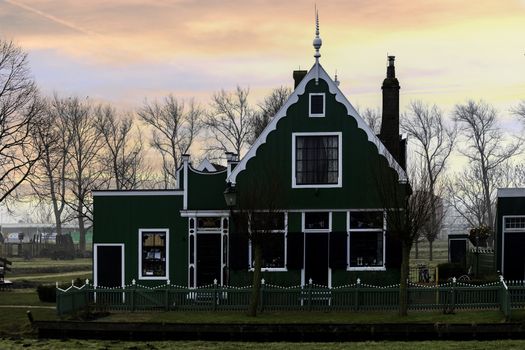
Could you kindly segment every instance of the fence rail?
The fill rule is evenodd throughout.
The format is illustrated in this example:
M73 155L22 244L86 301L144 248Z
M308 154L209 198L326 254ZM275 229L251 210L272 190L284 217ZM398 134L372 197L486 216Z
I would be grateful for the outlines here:
M234 287L215 284L198 288L189 288L167 284L153 288L133 284L119 288L107 288L95 287L88 282L82 287L72 286L65 290L57 287L57 311L59 315L71 314L82 310L105 311L229 311L246 310L250 302L251 287ZM383 287L363 284L359 280L354 284L333 288L311 284L293 287L281 287L262 283L260 299L258 307L260 311L378 311L396 310L399 306L399 285L395 285ZM512 310L525 307L525 281L504 281L502 277L499 282L477 285L457 282L456 280L437 286L409 283L408 288L408 310L443 310L447 312L465 309L500 309L508 319Z

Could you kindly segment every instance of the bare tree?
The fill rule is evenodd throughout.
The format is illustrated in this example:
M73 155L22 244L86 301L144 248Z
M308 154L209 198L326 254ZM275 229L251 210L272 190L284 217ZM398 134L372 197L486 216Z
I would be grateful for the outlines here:
M422 159L424 176L427 180L426 183L428 187L426 190L430 196L436 196L437 187L440 185L440 179L445 169L447 161L453 149L456 136L456 129L445 125L442 112L436 105L430 106L424 104L420 101L415 101L410 104L408 112L403 115L401 127L410 137L415 140L415 153ZM432 247L434 242L441 230L444 216L443 205L439 205L432 208L433 215L423 231L423 234L429 243L429 260L433 261L433 252ZM433 199L432 204L438 204Z
M232 212L233 219L235 226L235 230L234 234L246 236L250 242L252 249L252 261L253 273L252 290L248 315L255 317L260 300L263 262L263 250L264 242L268 240L269 235L274 234L276 227L283 228L285 223L283 210L286 199L282 185L273 175L276 172L271 169L266 169L266 176L262 176L244 184L238 191L238 203L236 208Z
M62 235L62 228L64 212L66 208L66 171L70 158L69 159L70 134L64 132L64 120L62 117L66 111L63 111L64 103L56 96L46 104L43 114L43 123L38 126L32 136L34 142L41 150L42 156L37 163L34 170L33 177L30 179L33 190L37 196L40 206L45 206L50 205L56 229L58 235Z
M176 172L181 162L181 156L187 153L194 142L202 126L201 120L203 112L201 108L196 104L194 100L190 100L187 109L183 100L179 100L172 95L168 95L164 99L162 103L155 102L151 103L145 102L143 107L137 113L143 121L152 128L152 135L151 146L159 152L162 158L163 186L165 188L175 187L176 177Z
M232 151L242 158L243 153L249 144L251 138L254 122L254 112L249 106L247 98L249 93L249 89L244 89L238 86L234 92L227 92L223 90L214 94L211 105L211 109L205 119L204 123L212 137L214 142L208 146L208 151L212 153Z
M68 151L69 161L66 176L68 189L71 193L66 197L67 203L72 209L78 222L80 235L79 250L83 252L86 247L86 233L92 222L92 198L90 194L92 190L103 186L102 170L97 158L102 146L102 137L96 124L92 104L88 101L81 101L77 96L65 99L58 100L60 114L64 128L70 143Z
M381 202L386 213L387 227L388 233L401 242L402 258L400 272L399 315L406 316L408 311L408 284L410 260L410 252L415 240L419 237L430 220L431 220L433 208L437 206L438 196L432 195L428 192L428 180L425 175L425 173L414 170L411 175L407 183L400 183L387 178L379 178L377 188Z
M41 155L40 150L31 141L31 135L38 123L42 104L39 99L36 86L30 75L30 71L26 53L13 43L0 39L0 204L13 195L15 190L23 183L32 172L34 165Z
M100 157L101 163L109 177L110 183L118 190L127 190L139 188L147 178L148 170L144 165L144 155L141 134L133 134L133 119L130 117L122 117L117 115L117 111L109 105L101 106L97 107L95 111L96 119L96 126L104 142L104 151Z
M259 111L255 112L253 116L253 125L249 139L249 143L253 144L275 115L276 115L287 100L292 92L290 88L281 86L281 87L275 89L258 105Z
M366 108L362 111L358 110L358 112L360 115L372 130L375 134L379 134L381 125L381 120L382 118L380 110L378 108L376 109Z
M470 168L464 175L470 176L472 181L469 185L479 188L482 194L481 201L476 200L478 207L475 211L479 217L480 223L492 228L494 224L494 205L495 191L497 187L496 176L498 170L503 164L514 156L521 152L521 141L511 140L504 135L497 123L497 112L493 107L483 101L477 102L471 100L462 105L456 105L454 111L454 118L458 123L466 146L458 150L469 160ZM453 202L460 203L462 198L454 198ZM459 195L460 191L452 191L453 196Z
M524 100L520 102L517 107L516 107L511 111L516 115L522 117L522 119L525 124L525 100Z

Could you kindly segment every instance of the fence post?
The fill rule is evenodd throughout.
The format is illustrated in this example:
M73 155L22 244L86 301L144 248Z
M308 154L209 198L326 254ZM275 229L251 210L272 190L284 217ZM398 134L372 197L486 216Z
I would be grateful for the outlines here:
M312 309L312 285L313 281L310 277L308 287L308 311L311 311Z
M74 280L71 280L71 287L70 291L73 292L69 295L71 295L72 311L74 314L77 311L75 305L76 304L75 302L76 296L77 294L73 288L74 284Z
M359 309L359 291L361 282L360 278L357 278L356 284L354 290L354 311L358 311Z
M165 310L168 311L169 311L170 306L169 303L169 295L170 285L170 281L168 278L165 292Z
M213 310L216 311L217 311L218 305L218 291L217 289L218 283L217 279L214 279L213 284L214 282L213 293Z
M451 291L449 306L449 313L453 313L455 309L456 299L456 284L457 280L456 277L453 277Z
M82 289L84 293L84 295L85 311L88 312L89 310L89 279L87 279L86 278L84 287Z
M265 281L263 277L261 280L260 297L260 312L263 312L264 306L264 297Z
M505 321L510 321L511 313L510 295L507 284L505 283L504 278L501 274L500 277L501 288L500 293L500 307L505 317Z
M135 298L136 280L134 279L132 280L131 297L131 312L134 312L135 310Z
M62 303L61 301L62 297L60 293L59 287L59 283L57 281L55 285L56 295L56 302L57 314L60 316L62 312L62 306L61 308Z

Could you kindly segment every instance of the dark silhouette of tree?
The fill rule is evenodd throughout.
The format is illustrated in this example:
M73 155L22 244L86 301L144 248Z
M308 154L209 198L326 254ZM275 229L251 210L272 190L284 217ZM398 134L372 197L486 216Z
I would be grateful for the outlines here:
M253 144L272 119L279 111L284 104L288 99L292 92L290 88L281 86L281 87L275 89L267 96L264 99L259 105L258 103L259 110L254 113L253 121L253 125L249 139L249 143Z
M201 119L204 112L194 100L190 100L187 107L184 101L178 99L172 95L168 95L161 103L155 101L151 103L145 102L143 107L137 112L140 117L152 130L152 135L151 146L158 151L162 158L163 188L174 188L176 184L176 172L181 162L182 155L188 153L202 127Z
M238 201L236 208L232 210L232 213L235 230L233 234L244 235L248 238L252 248L252 261L253 271L252 290L248 312L249 316L257 317L257 309L260 302L260 297L263 261L263 244L269 235L274 234L276 222L279 222L279 216L283 217L286 199L285 192L280 182L272 174L271 169L267 169L266 176L256 177L248 183L244 183L237 193Z
M235 152L241 159L244 152L249 145L249 141L253 135L254 119L254 111L249 105L248 101L249 89L244 89L238 86L234 92L227 92L223 90L214 94L212 100L209 112L204 120L204 124L212 141L208 145L207 151L213 155L222 154L229 151Z
M6 204L6 200L13 197L21 184L30 176L36 163L41 157L40 149L32 141L31 135L35 132L40 122L40 117L43 104L39 98L36 86L31 76L26 53L12 42L0 40L0 202Z
M408 284L410 260L410 252L415 241L419 237L430 220L431 220L433 208L437 206L436 202L438 197L428 192L428 179L425 175L425 173L414 170L406 183L397 182L390 178L379 176L377 188L383 209L386 213L387 227L388 234L390 234L401 243L402 262L401 260L400 275L399 314L406 317L408 310Z
M42 123L36 128L32 136L34 142L42 152L42 156L36 164L33 175L30 179L32 188L38 199L40 208L50 204L57 234L62 235L62 225L65 219L64 215L67 208L66 202L67 188L67 170L70 159L69 152L70 142L70 134L65 132L64 120L62 117L65 112L61 109L65 106L56 94L54 98L48 100L42 114Z
M408 135L410 139L415 141L415 152L421 159L423 163L423 169L428 187L426 190L431 196L435 196L437 191L440 191L437 187L441 185L440 180L446 168L446 163L453 149L456 136L456 129L445 125L442 112L436 105L430 106L424 104L420 101L415 101L410 104L409 111L402 116L401 127ZM432 208L433 214L422 232L429 243L429 260L433 261L433 254L432 245L442 228L444 213L442 204ZM432 201L432 204L438 204L438 201Z
M457 150L469 160L469 166L449 185L452 205L468 222L476 222L476 226L485 225L494 229L494 205L498 180L497 176L502 166L513 157L521 152L521 140L512 140L503 133L498 124L496 110L491 106L483 101L477 102L471 100L461 105L456 105L454 112L454 119L458 124L465 146Z
M145 164L142 139L141 133L133 133L134 121L131 117L119 116L116 110L108 104L104 106L98 106L95 111L96 121L97 128L103 139L103 151L99 158L103 166L112 186L118 190L128 190L140 188L148 178L149 170Z
M69 140L68 154L69 160L66 171L67 186L70 193L66 198L66 203L74 210L74 215L78 222L80 235L79 246L80 251L85 251L86 245L85 235L92 222L92 203L91 190L105 186L102 169L98 156L103 145L100 131L97 127L92 103L87 100L80 100L77 96L58 100L60 114L66 135Z

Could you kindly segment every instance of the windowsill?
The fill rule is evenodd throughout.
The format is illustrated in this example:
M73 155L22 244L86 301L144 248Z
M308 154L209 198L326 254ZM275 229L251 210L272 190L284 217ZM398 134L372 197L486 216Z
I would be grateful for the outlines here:
M286 272L289 270L285 267L281 268L261 268L261 271L264 272ZM252 272L254 271L254 268L250 268L249 271Z
M309 114L309 117L317 118L324 117L325 117L325 116L324 112L323 114Z
M302 185L294 183L292 184L292 188L338 188L342 187L342 185L340 181L338 183L332 184L314 184Z
M138 280L168 280L168 277L166 276L139 276Z
M333 231L330 229L303 229L303 232L306 233L329 233Z
M360 267L349 267L348 266L347 271L386 271L386 267L382 266L362 266Z

